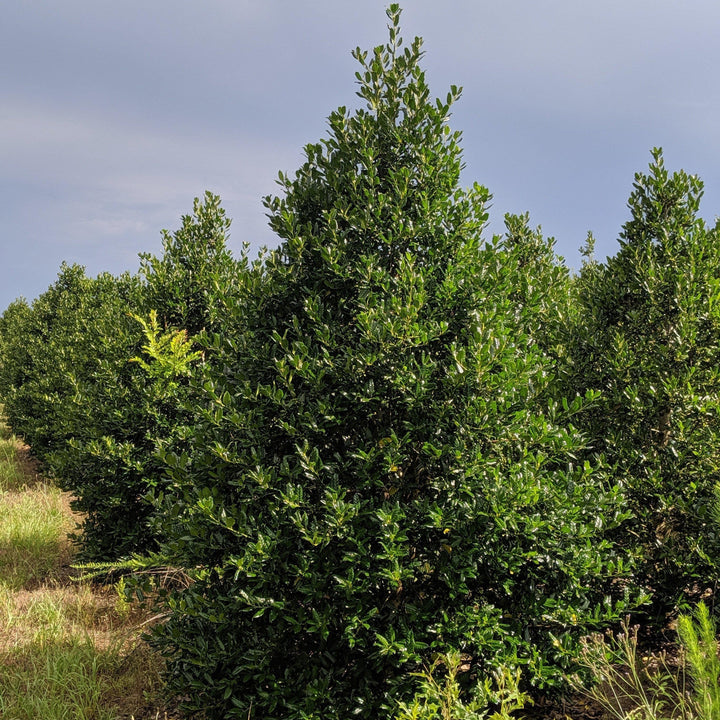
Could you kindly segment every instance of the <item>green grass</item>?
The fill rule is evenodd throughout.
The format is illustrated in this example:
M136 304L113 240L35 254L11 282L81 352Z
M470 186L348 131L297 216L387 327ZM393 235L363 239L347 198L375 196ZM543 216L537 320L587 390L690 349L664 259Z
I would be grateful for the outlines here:
M136 614L129 617L112 588L100 588L85 584L65 586L55 584L41 586L33 590L11 590L0 585L0 718L18 720L41 718L86 718L94 720L116 720L120 718L156 718L157 713L145 696L159 692L159 661L140 640L136 627L140 618Z
M67 531L74 526L65 497L56 487L39 485L22 491L0 491L0 584L16 589L47 580L54 574L62 571L62 563L69 560L70 549L65 538Z
M142 643L139 627L146 618L138 610L123 603L114 587L74 582L69 577L73 550L66 536L76 523L67 496L39 476L23 445L0 424L0 719L5 720L162 720L169 717L158 708L160 660Z
M15 720L33 720L40 717L46 720L64 720L70 717L80 720L117 720L117 706L106 705L107 684L113 677L120 663L118 652L99 652L90 639L71 639L29 644L6 655L4 659L4 671L0 678L0 717Z
M19 460L18 456L21 451L21 443L13 436L9 435L6 426L0 422L0 491L19 489L24 484L27 482L27 476Z

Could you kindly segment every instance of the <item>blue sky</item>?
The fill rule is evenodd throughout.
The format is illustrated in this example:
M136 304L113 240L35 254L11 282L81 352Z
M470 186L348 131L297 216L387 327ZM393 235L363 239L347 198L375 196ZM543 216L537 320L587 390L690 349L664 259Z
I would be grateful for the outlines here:
M276 244L267 226L260 198L274 191L278 170L291 173L302 163L302 146L325 136L327 115L338 105L356 106L353 47L368 49L387 40L385 2L346 0L2 0L0 20L0 311L16 296L35 297L53 283L62 260L84 264L88 272L136 270L138 252L160 252L160 229L175 229L206 189L220 194L232 222L231 248ZM720 4L715 0L494 0L404 0L403 25L405 39L418 35L425 39L425 68L432 92L443 97L451 83L465 88L450 123L463 132L466 185L478 180L494 194L489 233L501 231L504 212L531 212L531 222L556 239L558 251L575 267L588 230L595 233L599 257L614 253L635 171L646 169L652 146L663 146L668 167L700 174L707 187L701 213L711 223L720 211Z

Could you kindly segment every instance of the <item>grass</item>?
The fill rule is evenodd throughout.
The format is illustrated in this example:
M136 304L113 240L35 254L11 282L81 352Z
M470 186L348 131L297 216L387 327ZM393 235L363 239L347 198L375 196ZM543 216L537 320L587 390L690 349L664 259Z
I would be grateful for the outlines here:
M630 625L627 618L618 634L594 635L585 640L581 661L598 682L588 689L578 684L577 689L586 693L604 708L607 717L617 720L720 720L720 660L716 627L705 604L700 602L693 616L681 615L678 621L679 646L677 655L642 653L638 645L638 627Z
M28 467L24 467L20 456L22 448L22 445L14 437L10 435L7 428L4 423L0 422L0 491L19 489L25 485L29 476L32 476L32 471L28 471Z
M125 605L114 587L73 582L69 574L73 551L66 535L76 524L67 496L39 476L22 444L0 425L0 717L6 720L156 720L168 718L158 699L160 661L141 640L142 611Z
M61 540L74 525L65 496L56 488L45 485L39 485L31 488L0 492L0 583L8 587L19 589L48 580L60 571L70 558L70 548Z

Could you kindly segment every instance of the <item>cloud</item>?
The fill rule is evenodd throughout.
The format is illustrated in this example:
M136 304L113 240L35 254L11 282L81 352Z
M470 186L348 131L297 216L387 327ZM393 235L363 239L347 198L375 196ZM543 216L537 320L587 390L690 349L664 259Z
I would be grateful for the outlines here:
M6 103L0 116L0 186L5 223L0 261L0 291L3 308L20 293L33 298L53 281L61 261L84 263L89 272L135 270L138 252L160 252L160 230L178 228L181 215L191 212L193 199L208 189L221 195L229 216L233 218L232 245L237 252L245 240L257 247L275 242L266 225L260 194L274 192L277 168L298 165L299 149L260 135L204 133L200 127L195 134L182 129L170 133L148 124L125 122L111 114L84 108L14 99Z
M195 134L182 130L164 131L151 125L121 121L112 116L73 107L63 107L17 101L7 103L0 119L0 152L5 159L0 174L4 182L58 188L70 196L81 194L98 204L98 210L113 200L129 208L158 209L201 194L207 188L232 186L234 194L255 194L263 185L268 193L272 191L278 167L291 160L296 162L300 154L298 149L256 133L247 136L237 131L231 134L205 133L200 127Z
M354 0L317 0L312 3L246 0L89 2L73 0L52 4L8 0L4 5L0 61L5 69L0 107L0 208L4 220L0 264L0 307L21 291L28 295L50 284L61 259L83 261L91 270L132 268L138 251L158 251L161 227L176 228L196 196L209 189L221 195L233 222L232 245L274 243L267 228L260 196L274 192L277 170L292 172L302 162L302 146L325 135L327 114L339 105L356 105L352 47L368 48L386 41L385 2L359 3ZM403 26L406 43L415 34L425 36L425 65L432 93L442 96L451 82L465 87L451 124L464 132L466 182L481 181L496 195L493 213L500 231L503 211L530 212L572 260L590 227L599 234L599 250L608 252L623 220L633 172L645 168L652 145L663 144L669 166L698 172L709 184L705 207L716 209L720 203L720 86L713 77L719 62L720 6L713 0L608 0L604 3L546 0L542 3L404 0Z

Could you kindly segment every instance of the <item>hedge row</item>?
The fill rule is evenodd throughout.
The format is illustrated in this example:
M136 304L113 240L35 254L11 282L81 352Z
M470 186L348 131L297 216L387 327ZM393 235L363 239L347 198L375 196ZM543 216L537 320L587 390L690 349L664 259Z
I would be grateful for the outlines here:
M447 123L458 89L433 102L421 68L421 40L401 49L398 6L392 5L389 42L370 53L355 50L361 110L331 113L327 138L305 148L306 161L292 178L280 174L281 195L264 199L280 247L254 261L233 258L226 246L228 223L217 197L208 194L165 242L162 257L143 256L139 275L86 277L81 267L63 267L57 282L31 305L17 300L0 317L0 389L9 423L63 486L74 493L84 521L77 540L87 560L117 560L136 552L183 570L191 581L161 596L167 620L152 631L152 640L168 659L167 684L187 709L215 718L425 717L417 673L440 658L460 657L462 702L485 697L494 672L520 669L526 686L561 687L581 635L607 625L651 595L653 612L665 613L717 576L718 539L709 514L720 470L718 407L720 318L720 226L708 227L697 216L702 184L684 173L667 174L657 150L649 174L637 174L618 254L603 264L591 259L573 276L527 216L507 216L504 236L483 239L490 193L481 185L460 189L461 137Z

